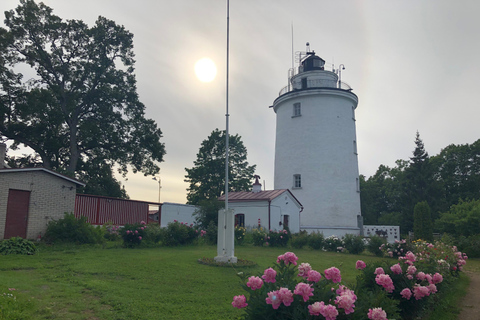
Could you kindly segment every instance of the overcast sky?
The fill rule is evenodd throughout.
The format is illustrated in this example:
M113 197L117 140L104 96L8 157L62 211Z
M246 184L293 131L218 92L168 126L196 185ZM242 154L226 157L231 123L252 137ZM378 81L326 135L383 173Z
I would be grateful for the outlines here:
M257 165L257 173L265 180L267 189L273 189L275 129L275 113L269 109L281 88L287 85L287 77L292 59L292 22L294 51L305 51L305 43L309 42L313 50L329 64L345 64L341 80L348 83L359 98L356 114L359 172L367 177L373 175L380 164L394 166L397 159L409 159L414 149L415 134L418 129L429 154L434 155L449 144L470 144L480 138L479 114L480 32L480 2L476 0L331 1L309 0L230 0L230 132L241 136L248 151L248 163ZM192 167L201 143L216 128L225 129L226 11L226 0L177 0L171 1L149 0L44 0L45 4L53 8L55 14L65 19L79 19L92 26L99 15L115 21L134 34L134 51L136 55L136 78L140 99L146 106L146 116L155 120L161 129L167 153L161 166L161 202L186 203L185 167ZM128 174L128 181L121 180L132 200L158 201L158 183L150 177ZM214 82L203 83L195 78L194 63L204 57L210 57L217 65L218 73ZM0 12L14 8L20 3L16 0L0 0Z

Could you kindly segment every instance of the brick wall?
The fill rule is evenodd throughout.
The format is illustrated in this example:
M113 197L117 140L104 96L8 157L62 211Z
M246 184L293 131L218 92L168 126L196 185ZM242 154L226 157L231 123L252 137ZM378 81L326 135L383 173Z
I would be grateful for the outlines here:
M76 189L76 184L72 182L44 171L5 172L0 172L0 239L4 238L7 204L9 189L30 191L30 198L27 228L27 239L36 239L40 233L44 235L48 221L63 218L65 212L73 213L74 209Z

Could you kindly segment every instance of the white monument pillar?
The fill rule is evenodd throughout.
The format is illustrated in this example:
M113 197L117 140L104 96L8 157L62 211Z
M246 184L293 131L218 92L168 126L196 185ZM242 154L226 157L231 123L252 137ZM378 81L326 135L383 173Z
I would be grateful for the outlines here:
M224 209L218 211L218 223L217 246L217 256L213 259L217 262L228 263L237 263L237 257L234 256L234 210L230 209L227 211Z

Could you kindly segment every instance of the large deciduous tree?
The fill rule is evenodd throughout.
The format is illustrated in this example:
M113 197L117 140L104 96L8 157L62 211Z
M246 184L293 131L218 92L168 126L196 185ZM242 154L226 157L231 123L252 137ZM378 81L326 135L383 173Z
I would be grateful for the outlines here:
M43 166L77 177L92 177L104 171L107 177L115 164L121 174L126 174L130 165L134 172L140 171L147 175L156 174L159 170L157 162L161 162L165 153L164 146L160 141L161 132L153 120L145 118L145 107L138 99L134 69L133 35L123 27L103 17L99 17L92 28L80 20L63 20L52 13L52 9L42 3L37 4L32 0L20 0L20 5L14 10L5 12L5 28L0 28L0 135L14 141L13 148L22 144L31 148L41 159ZM101 165L103 169L89 175L87 171L94 163Z
M216 128L207 139L202 142L199 152L192 168L184 168L187 172L185 182L190 183L187 192L187 203L197 205L203 200L215 200L224 193L225 187L225 141L226 135L225 131L220 131ZM247 151L240 137L237 133L236 135L229 135L229 191L246 191L250 189L256 165L249 166L247 160Z

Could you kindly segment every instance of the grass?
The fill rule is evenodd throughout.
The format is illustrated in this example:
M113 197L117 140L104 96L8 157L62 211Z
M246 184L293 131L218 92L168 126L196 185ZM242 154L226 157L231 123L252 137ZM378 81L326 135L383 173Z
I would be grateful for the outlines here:
M165 247L134 249L72 246L40 247L38 254L31 256L12 255L0 256L0 305L15 305L15 315L7 316L0 312L0 319L190 319L238 319L243 311L232 308L231 303L233 295L243 294L242 284L236 274L240 271L251 274L260 274L266 268L272 265L278 255L288 251L284 248L265 248L246 246L236 247L236 257L256 262L257 266L245 268L219 267L199 264L197 260L203 257L212 257L216 255L216 246L193 246L170 248ZM309 262L313 268L321 271L332 266L338 267L342 272L343 281L352 285L358 272L355 268L355 263L359 258L367 262L379 259L369 255L354 255L314 251L309 249L293 250L299 258L299 262ZM2 293L15 295L16 300L11 299ZM472 267L480 271L480 262ZM468 279L464 279L460 283L468 286ZM8 288L17 289L10 292Z

